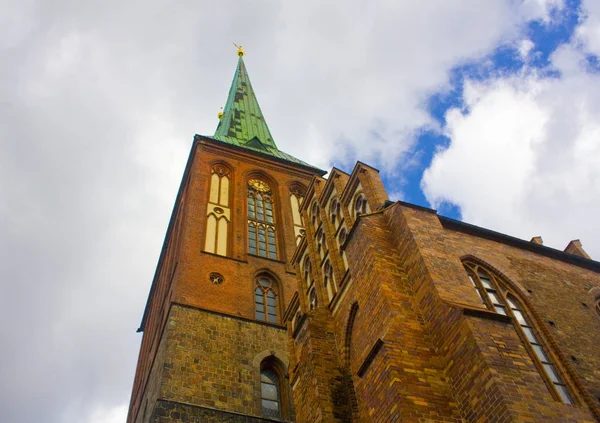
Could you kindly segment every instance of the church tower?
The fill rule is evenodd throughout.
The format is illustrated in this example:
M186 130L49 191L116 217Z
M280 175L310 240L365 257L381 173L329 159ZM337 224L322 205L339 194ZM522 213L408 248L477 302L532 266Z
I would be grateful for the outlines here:
M294 410L288 375L288 334L283 315L296 286L296 277L290 260L304 232L299 207L311 178L326 173L278 149L258 104L243 59L244 52L240 47L238 63L225 107L214 136L195 136L176 200L139 331L144 331L127 423L163 421L258 422L273 419L294 420Z
M279 150L264 119L248 77L240 47L238 65L218 127L212 136L195 136L171 218L141 324L143 336L127 423L235 422L252 423L286 421L302 423L391 422L463 423L468 422L600 422L600 262L592 261L576 239L563 252L543 245L540 236L527 241L438 215L435 210L400 201L390 202L378 170L359 161L350 174L334 168L328 174Z

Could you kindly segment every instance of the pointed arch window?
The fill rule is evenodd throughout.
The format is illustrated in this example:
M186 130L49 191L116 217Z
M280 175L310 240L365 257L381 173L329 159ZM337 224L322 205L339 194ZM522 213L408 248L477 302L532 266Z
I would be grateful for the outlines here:
M332 300L337 290L335 284L334 276L333 273L333 269L329 260L327 260L323 266L323 278L324 286L330 301Z
M355 196L353 212L354 210L354 217L356 217L361 214L364 214L368 212L368 206L366 198L364 194L362 192Z
M309 304L309 310L314 310L317 306L317 298L315 288L314 290L314 286L309 292L308 296Z
M209 198L207 205L207 220L205 236L205 251L216 254L226 256L228 251L228 247L229 229L231 217L231 211L229 205L229 191L231 172L229 168L222 164L218 164L212 167L210 183Z
M310 287L310 286L312 282L312 267L310 259L307 255L303 263L303 275L306 286L306 287Z
M289 403L290 395L290 388L287 382L287 372L285 367L281 361L272 355L264 359L260 365L261 412L263 417L276 420L289 419L290 415Z
M331 202L329 216L330 214L330 219L335 229L337 229L342 219L341 208L340 204L337 198L334 198Z
M319 226L320 222L320 209L316 200L313 203L311 210L311 222L313 226L315 229Z
M300 206L303 200L305 189L295 182L290 189L290 201L292 212L292 217L294 225L294 230L296 242L297 246L305 234L304 226L302 216L300 212Z
M346 241L347 237L347 232L345 228L342 228L339 234L338 239L339 247L342 248Z
M271 188L263 181L256 179L251 179L248 183L248 253L277 260L276 226L275 228L274 209Z
M469 277L483 304L489 309L512 318L518 333L527 344L531 356L546 384L555 398L560 399L564 404L574 404L573 396L563 377L553 361L540 333L535 328L529 315L516 294L490 272L475 263L464 263Z
M256 320L265 321L272 323L278 323L277 302L277 295L272 280L266 277L259 277L255 287L255 316Z
M262 370L261 371L261 395L262 417L281 418L281 403L280 382L277 373L271 369L267 368Z
M317 251L321 258L323 258L327 249L326 237L322 226L317 231L315 236L317 245Z

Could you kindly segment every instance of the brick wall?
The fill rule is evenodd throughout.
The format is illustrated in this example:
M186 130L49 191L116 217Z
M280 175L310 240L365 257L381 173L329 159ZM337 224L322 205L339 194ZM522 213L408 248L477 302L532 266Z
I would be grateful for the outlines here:
M380 212L374 212L353 221L346 213L345 220L352 228L345 250L349 265L346 281L329 305L323 291L321 273L315 275L320 306L314 311L307 310L306 300L301 296L300 306L309 317L291 345L291 355L298 354L299 362L293 373L298 388L314 378L315 369L326 368L331 372L321 379L327 383L322 396L334 391L340 380L331 373L336 370L344 381L345 405L355 409L353 420L375 422L400 421L555 421L597 421L599 416L597 408L599 381L597 346L600 342L600 330L591 295L600 285L599 272L561 260L444 225L434 211L397 203ZM553 397L511 319L485 309L468 279L461 260L466 258L485 263L492 272L511 282L541 328L540 334L557 358L556 363L571 385L578 405L566 405ZM343 186L334 172L335 191L347 204L357 186L362 188L371 204L382 203L386 196L375 170L359 164ZM320 399L303 389L295 397L299 422L317 421L314 406ZM318 197L322 208L327 204L331 181L325 182L314 180L308 195ZM335 354L330 342L314 343L311 330L318 324L324 329L327 318L334 324L326 331L335 341ZM307 228L307 248L318 272L320 259L314 252L314 229ZM322 210L321 218L328 238L335 231L328 226L327 211ZM338 254L337 245L328 239L329 255ZM298 277L300 294L307 289ZM305 221L310 216L303 209ZM356 406L352 407L352 391Z
M594 404L585 388L576 391L582 395L582 402L577 406L565 405L552 397L510 320L496 319L496 314L472 312L482 307L469 281L459 259L468 255L481 258L519 285L532 284L539 293L540 301L531 305L541 321L556 319L573 330L590 331L584 337L584 342L556 343L552 332L546 335L550 345L560 358L571 352L579 354L583 361L596 362L597 354L592 353L588 341L600 339L598 329L591 313L582 319L581 303L574 307L578 295L575 289L565 289L562 278L577 279L581 295L592 281L600 282L598 273L500 243L445 229L435 214L430 211L396 205L386 211L392 233L403 233L403 237L395 237L401 252L400 258L405 260L407 270L437 348L445 356L446 370L463 415L474 421L479 418L502 417L499 421L593 421ZM593 380L592 374L573 376L576 386L582 377ZM447 308L456 308L463 312L449 319L453 313ZM571 364L561 359L565 367L568 376ZM527 300L533 296L524 287L523 292Z
M260 362L273 353L283 362L287 364L287 331L281 328L178 305L173 305L170 313L166 335L167 343L161 386L160 398L257 416L261 416L260 393Z
M358 162L351 176L335 170L330 181L314 176L314 172L208 142L199 142L191 161L173 227L157 269L156 294L150 301L129 421L183 422L206 421L262 422L260 399L260 362L272 355L289 368L288 417L298 422L488 422L587 422L600 421L600 317L596 315L592 293L600 291L600 272L593 266L553 253L536 244L537 250L501 240L476 229L464 230L430 210L401 203L389 204L377 170ZM461 263L465 258L482 264L517 292L573 392L577 405L566 405L553 397L511 319L484 309ZM278 238L278 260L247 255L247 179L258 176L268 182L273 190ZM227 258L203 252L210 170L215 163L223 163L231 169L231 226ZM307 225L303 251L297 251L289 196L290 187L299 183L308 189L302 212L305 222L310 222L307 207L318 200L328 251L323 258L315 251L315 228ZM267 273L277 286L278 316L287 315L290 321L267 324L254 321L254 288L257 275ZM343 247L349 266L346 272L337 240L338 231L330 222L327 208L332 194L341 200L344 226L349 230L349 239ZM309 310L305 283L294 267L307 250L312 262L319 307ZM330 303L325 289L322 266L330 258L338 289ZM370 212L355 219L349 208L358 188L367 196ZM305 316L299 328L290 327L297 306ZM217 271L226 281L215 285L208 276Z
M266 358L275 357L287 366L287 333L285 328L245 320L191 307L174 304L171 309L162 342L155 360L145 398L144 406L135 422L143 423L151 421L192 421L199 416L213 416L208 421L230 421L251 422L264 420L249 417L261 417L260 364ZM293 420L293 404L288 390L282 397L282 402ZM289 385L289 380L283 380L284 385ZM224 414L214 411L221 410ZM237 416L235 421L231 416Z
M290 198L290 187L301 185L306 187L316 171L280 162L245 151L235 151L222 143L206 141L199 138L195 141L169 231L158 266L144 322L144 334L133 390L128 422L138 421L143 412L140 408L151 407L156 397L154 390L156 376L161 379L161 392L158 398L175 399L241 413L260 414L257 404L248 404L249 398L260 403L260 395L256 395L258 370L250 374L237 374L240 363L237 357L214 353L210 358L213 366L224 365L219 381L211 376L212 386L205 385L204 372L194 360L200 360L200 351L191 351L173 368L167 368L158 376L151 374L151 365L160 356L159 347L167 336L165 365L184 354L183 348L191 342L187 331L192 327L209 338L196 340L204 353L217 340L226 344L234 351L279 351L287 357L285 326L280 318L296 290L295 273L289 261L296 247ZM252 177L259 177L269 184L273 193L275 218L277 233L277 260L247 255L247 180ZM212 167L217 163L226 165L231 171L230 193L231 218L227 258L204 252L209 184ZM280 321L275 325L247 323L255 318L254 290L257 278L264 273L273 281L277 294L277 312ZM226 328L207 321L193 323L176 310L163 333L169 307L173 304L187 305L197 310L203 309L217 312L211 316L231 315L236 324ZM239 392L230 392L231 386L224 381L230 376L242 379L237 388ZM225 278L223 283L214 285L209 276L213 272L219 273ZM255 341L249 350L244 342L264 335L261 342ZM247 329L248 324L254 325L262 335ZM216 332L204 333L217 326ZM222 322L228 321L225 317L221 317Z

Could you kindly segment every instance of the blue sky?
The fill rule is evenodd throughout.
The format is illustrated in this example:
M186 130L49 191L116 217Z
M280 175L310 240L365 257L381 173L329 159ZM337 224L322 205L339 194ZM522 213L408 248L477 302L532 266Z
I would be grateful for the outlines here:
M451 108L465 108L462 98L464 79L485 80L496 74L510 75L520 73L525 65L560 78L549 68L549 58L559 45L567 43L571 39L580 18L581 1L567 0L561 10L551 11L552 23L537 20L527 23L524 35L534 43L529 60L524 60L519 53L519 45L513 43L501 44L490 54L475 61L453 68L451 72L449 89L431 95L427 102L427 107L432 116L442 128L445 124L445 114ZM404 201L427 207L432 207L421 189L421 181L424 171L428 168L437 149L446 149L451 141L438 131L425 129L418 136L418 147L412 152L419 165L395 168L393 174L402 174L403 180L401 184L387 172L382 175L386 186L392 191L402 192ZM437 210L440 214L457 219L461 219L460 207L452 202L443 202ZM591 62L595 56L589 55Z

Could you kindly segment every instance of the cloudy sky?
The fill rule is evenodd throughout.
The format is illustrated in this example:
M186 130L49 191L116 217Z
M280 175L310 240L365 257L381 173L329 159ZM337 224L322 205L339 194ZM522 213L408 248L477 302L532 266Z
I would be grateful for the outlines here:
M194 133L212 134L217 124L216 114L225 101L237 59L232 42L241 43L247 51L246 65L275 140L283 150L323 168L335 165L349 171L358 158L381 169L391 197L438 209L442 214L526 239L540 234L548 246L563 249L571 239L579 238L592 257L600 259L600 227L596 219L600 205L600 0L537 0L273 1L72 1L0 0L0 315L4 322L0 330L0 415L6 423L124 423L141 336L136 334L181 175Z

